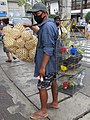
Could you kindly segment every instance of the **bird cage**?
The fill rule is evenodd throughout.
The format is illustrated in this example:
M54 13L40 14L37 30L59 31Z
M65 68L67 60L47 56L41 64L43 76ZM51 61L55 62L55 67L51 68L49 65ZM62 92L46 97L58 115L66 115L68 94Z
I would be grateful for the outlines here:
M82 49L82 44L79 40L79 39L74 36L75 37L71 38L68 39L65 34L63 38L58 37L60 38L57 41L57 51L56 55L57 60L56 64L57 70L58 88L57 89L58 91L69 95L72 95L82 88L84 85L85 68L82 67L82 60L84 51ZM67 30L68 32L68 29Z

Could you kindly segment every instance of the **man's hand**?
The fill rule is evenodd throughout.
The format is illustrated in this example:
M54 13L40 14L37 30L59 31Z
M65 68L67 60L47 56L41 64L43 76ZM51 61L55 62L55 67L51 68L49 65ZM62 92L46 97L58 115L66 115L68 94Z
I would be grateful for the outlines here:
M26 23L23 24L24 27L29 27L32 31L33 29L33 32L37 33L39 29L40 28L36 25L38 24L30 25Z
M32 27L32 26L26 23L23 23L24 28L25 27L30 27L28 28Z
M41 67L39 71L39 75L40 79L44 76L45 76L45 67Z

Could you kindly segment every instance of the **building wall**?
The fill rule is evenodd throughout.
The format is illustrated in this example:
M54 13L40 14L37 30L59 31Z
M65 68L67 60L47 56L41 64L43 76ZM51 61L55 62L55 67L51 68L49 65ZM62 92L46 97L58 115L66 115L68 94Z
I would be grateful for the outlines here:
M45 0L46 2L46 6L47 4L48 9L50 9L50 14L57 14L61 16L63 19L65 15L67 19L68 18L71 18L71 0L58 0L60 1L56 0Z
M22 16L20 17L25 17L25 10L23 5L22 7L18 6L19 5L15 2L8 2L8 16L13 17L17 17Z
M7 17L8 15L8 11L7 0L0 0L0 17ZM6 14L5 15L5 13L6 13Z
M58 6L58 2L53 3L55 2L51 3L50 8L50 13L53 14L57 13L59 9Z
M49 11L50 9L50 12L48 13L53 14L59 14L63 20L63 18L71 19L70 18L72 19L75 18L78 23L81 23L83 20L85 23L85 17L88 12L90 12L90 0L83 0L83 6L81 3L82 0L45 0L46 4L48 8ZM81 8L82 6L83 10L81 12ZM62 5L64 6L59 6Z
M21 6L18 6L17 2L14 0L7 0L9 1L5 0L0 0L0 17L21 17L25 17L25 11L24 6L20 7ZM5 14L6 12L6 16ZM3 15L4 16L2 16L2 15Z
M81 0L72 0L72 10L79 10L81 7ZM90 0L83 0L83 9L89 9L90 7Z
M75 16L81 16L81 0L72 0L72 5L71 3L72 7L71 6L72 10L71 12L73 16L77 15ZM90 0L83 0L83 6L82 4L83 11L82 9L83 15L84 18L86 14L88 14L86 13L90 11Z

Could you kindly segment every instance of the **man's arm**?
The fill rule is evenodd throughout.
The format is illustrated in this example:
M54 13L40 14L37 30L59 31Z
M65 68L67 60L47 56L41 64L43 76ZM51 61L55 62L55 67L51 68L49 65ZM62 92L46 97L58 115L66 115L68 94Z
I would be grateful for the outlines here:
M39 73L40 78L44 76L45 74L45 72L46 66L50 58L50 56L48 56L45 52L44 55L42 63L40 68Z
M39 27L37 25L35 26L24 23L23 26L25 27L29 27L32 31L33 29L33 32L37 33L39 29Z

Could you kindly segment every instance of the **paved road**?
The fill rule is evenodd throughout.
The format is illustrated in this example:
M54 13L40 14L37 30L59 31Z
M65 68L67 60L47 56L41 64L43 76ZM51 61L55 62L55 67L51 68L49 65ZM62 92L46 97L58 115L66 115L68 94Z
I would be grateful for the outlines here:
M84 52L82 61L85 63L90 64L90 40L86 40L86 38L84 38L84 34L83 34L79 32L76 32L71 34L71 38L75 43L75 41L79 43L80 45L80 49L86 50L84 51L86 52ZM83 37L83 38L82 39L82 37Z
M85 51L83 61L88 62L86 63L90 64L90 41L88 39L86 42L85 40L82 46L82 49L83 47Z
M40 103L39 98L38 91L36 87L37 81L33 76L34 66L34 64L16 60L11 63L7 63L5 62L6 58L6 56L3 52L2 50L2 46L0 43L0 120L30 120L29 115L34 112L38 110L40 107ZM59 93L59 109L55 110L51 109L48 109L49 117L42 120L90 120L90 79L90 70L88 65L86 68L86 74L84 80L84 87L79 91L74 94L72 98L70 95L67 95L60 92ZM49 103L51 100L51 95L50 90L48 90L49 96Z

